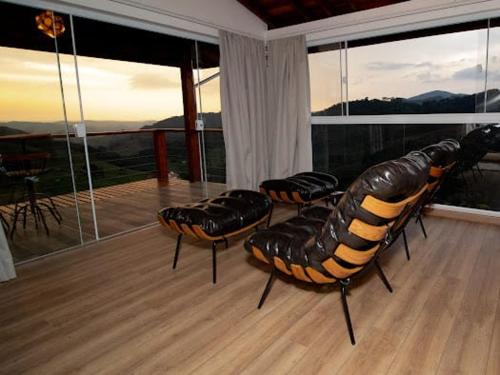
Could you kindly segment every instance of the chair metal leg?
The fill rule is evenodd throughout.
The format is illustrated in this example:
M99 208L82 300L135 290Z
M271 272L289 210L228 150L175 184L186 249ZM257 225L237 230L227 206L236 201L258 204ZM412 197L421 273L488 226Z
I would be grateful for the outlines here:
M375 262L374 262L378 272L378 274L385 286L391 294L392 292L393 294L393 289L385 275L378 261L378 259L376 259Z
M45 217L41 208L37 205L35 205L35 211L38 212L38 215L40 219L41 223L43 226L45 230L47 235L50 235L48 227L46 222Z
M343 310L347 326L350 339L352 345L356 345L353 329L349 311L347 301L347 288L350 283L350 282L349 278L345 281L340 281L340 285L341 295Z
M427 235L425 227L423 221L422 217L419 213L417 220L419 223L424 236L424 238L428 239L427 238Z
M213 284L216 284L217 274L216 249L217 243L218 242L214 241L212 243L212 262Z
M403 233L402 231L404 243L406 255L408 260L410 260L410 253L408 244L407 239L406 232L403 228Z
M14 211L14 213L12 221L12 226L10 234L11 241L13 239L16 229L18 217L21 210L21 209L18 204L19 203L16 203ZM26 208L25 206L24 208Z
M484 177L482 172L478 164L475 165L478 172L481 178L482 178Z
M181 232L178 236L177 241L175 253L174 257L173 266L172 268L175 269L177 264L179 254L180 250L181 243L183 236L183 235Z
M273 280L275 279L276 275L276 271L274 267L273 267L270 274L269 278L266 284L265 288L261 297L258 305L258 309L260 309L264 303L271 289L273 284Z

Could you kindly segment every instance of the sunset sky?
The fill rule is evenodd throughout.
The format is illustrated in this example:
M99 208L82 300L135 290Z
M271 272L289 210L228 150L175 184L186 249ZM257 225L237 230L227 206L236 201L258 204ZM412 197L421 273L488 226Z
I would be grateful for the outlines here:
M348 49L349 81L349 100L366 98L401 97L406 98L434 90L442 90L458 93L470 94L484 90L484 76L486 53L486 30L477 30L408 40ZM310 55L310 66L313 110L320 110L340 101L340 90L339 51L330 51ZM498 87L500 80L500 28L492 28L490 36L488 88Z
M183 111L179 68L84 57L78 57L79 69L85 120L110 120L133 121L161 120L176 115L181 115ZM55 53L42 52L0 47L0 122L15 121L40 121L44 122L59 121L63 119L62 105L57 66ZM69 55L61 55L62 70L67 109L70 122L79 120L79 106L73 57ZM217 78L202 88L203 111L220 111L220 99ZM201 79L215 73L218 69L201 70Z
M409 97L433 90L444 90L456 93L472 93L484 90L486 30L477 30L348 49L349 73L349 99L353 100L362 98ZM182 114L182 97L179 68L84 57L78 59L85 119L107 121L155 121ZM63 120L61 96L55 53L50 53L0 47L0 122L17 121L37 121L44 122L59 121ZM320 110L340 101L339 68L338 50L310 55L310 62L312 97L312 110ZM61 55L63 78L69 121L74 122L79 120L79 106L74 65L72 56ZM488 88L497 87L500 82L500 28L493 28L490 37ZM203 108L205 112L220 112L219 78L202 87ZM201 72L202 78L215 73L218 69L208 69Z

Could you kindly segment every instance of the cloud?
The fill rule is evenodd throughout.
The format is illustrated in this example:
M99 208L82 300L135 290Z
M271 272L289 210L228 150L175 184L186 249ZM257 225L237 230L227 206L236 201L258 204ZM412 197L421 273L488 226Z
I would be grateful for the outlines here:
M381 62L372 62L366 65L367 69L372 70L396 70L408 68L414 66L414 64L408 63L401 63Z
M418 74L416 76L420 82L425 83L437 83L445 81L446 79L439 74L429 72L426 72Z
M167 89L176 88L180 88L180 81L175 81L167 77L155 74L145 72L134 75L131 79L131 86L136 89L151 90Z
M481 78L483 74L483 69L481 64L478 64L478 65L462 69L457 71L453 73L452 77L453 79L462 80L474 80L481 79Z

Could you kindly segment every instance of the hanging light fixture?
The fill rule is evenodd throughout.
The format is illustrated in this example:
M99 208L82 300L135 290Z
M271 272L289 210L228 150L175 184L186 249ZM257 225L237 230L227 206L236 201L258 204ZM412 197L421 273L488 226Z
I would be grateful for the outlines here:
M61 35L65 32L65 26L63 20L61 16L56 16L52 11L46 10L41 13L35 17L36 24L38 29L46 35L52 38L55 38Z

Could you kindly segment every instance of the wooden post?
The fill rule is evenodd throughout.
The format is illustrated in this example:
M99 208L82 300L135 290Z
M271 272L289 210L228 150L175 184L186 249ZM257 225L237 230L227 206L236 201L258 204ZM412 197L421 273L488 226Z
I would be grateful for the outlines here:
M167 184L169 176L168 163L168 157L166 139L166 132L162 130L155 130L153 133L153 138L155 159L157 172L157 179L160 184Z
M183 98L185 132L185 138L187 153L187 157L189 178L190 182L201 181L200 152L198 139L198 135L195 129L195 123L197 116L196 102L192 63L190 54L183 59L181 66L181 75Z

